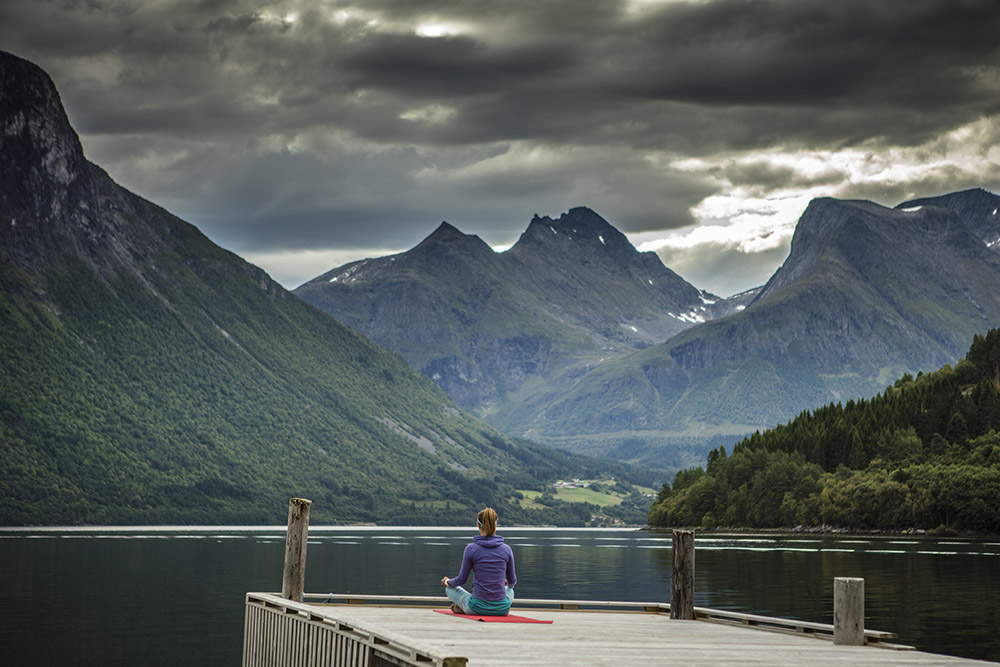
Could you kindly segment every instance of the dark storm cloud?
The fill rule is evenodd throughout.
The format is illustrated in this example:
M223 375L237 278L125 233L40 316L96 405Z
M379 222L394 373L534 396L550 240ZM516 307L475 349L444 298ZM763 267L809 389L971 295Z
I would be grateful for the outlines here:
M948 2L917 0L910 2L748 2L729 0L696 5L668 4L638 32L643 46L658 50L667 65L658 75L651 67L645 89L650 95L671 100L684 99L700 103L749 104L795 103L811 105L842 101L891 103L895 101L918 102L929 108L983 99L974 71L997 53L997 30L1000 20L995 2ZM923 94L928 90L946 91L953 100L936 100Z
M691 210L709 197L735 188L760 198L776 190L829 188L829 195L884 197L930 195L969 185L1000 186L994 155L942 158L941 135L1000 114L1000 4L994 0L842 0L711 0L700 2L621 0L427 0L5 0L0 6L0 47L35 61L53 75L88 154L123 183L201 225L214 239L241 250L325 247L408 247L445 219L496 244L513 241L533 212L556 215L575 205L589 205L626 232L676 229L697 223ZM909 148L905 158L942 166L894 180L860 181L841 164L803 173L793 161L775 162L764 154L855 150L879 153ZM706 166L684 170L673 165L692 158ZM761 152L761 159L742 159L746 152Z
M202 132L276 125L287 130L326 119L372 139L438 143L498 141L545 137L662 146L686 137L694 107L716 107L712 120L720 140L762 145L777 141L857 142L879 136L912 144L941 129L997 110L1000 13L996 2L828 2L824 1L669 3L654 5L637 16L624 4L567 2L537 3L361 3L374 16L389 15L401 24L381 28L362 25L363 18L337 24L329 19L337 5L309 4L294 24L266 20L252 3L145 3L128 8L120 3L41 3L47 20L30 22L25 15L39 12L36 3L15 3L5 23L27 29L14 40L55 59L115 54L123 66L113 80L122 103L106 114L84 107L86 129L103 132L147 130L163 126ZM454 104L455 115L446 126L424 133L397 117L409 104L434 101ZM479 27L473 32L429 40L411 31L426 16ZM247 91L255 86L279 97L285 114L275 123ZM350 99L361 90L378 99Z
M357 88L373 87L391 90L397 94L420 98L429 97L442 98L490 95L511 86L519 87L531 82L558 80L575 59L568 49L542 44L516 48L488 48L480 40L464 37L429 39L415 35L380 35L364 42L363 48L348 54L343 63L350 85Z
M724 108L715 120L717 133L744 141L756 136L761 146L777 140L856 142L876 137L912 144L947 126L997 111L997 65L1000 12L995 2L748 2L726 1L694 4L666 3L637 19L625 11L567 24L564 17L587 14L570 5L554 13L552 3L542 3L544 11L519 15L529 44L517 43L517 31L471 38L433 40L441 44L422 47L419 37L364 43L356 57L346 63L360 78L396 94L419 96L422 91L466 98L473 103L451 123L456 137L470 135L464 124L475 126L478 140L552 136L554 118L581 134L580 140L611 136L635 143L663 145L690 122L678 117L694 111L670 103ZM499 94L485 101L500 108L494 115L476 101L493 89ZM503 2L492 5L497 16L480 17L480 21L497 20L504 31ZM744 122L759 129L751 136L742 133ZM524 59L501 53L511 45ZM454 56L446 66L440 57L449 51ZM503 122L513 115L519 123Z
M552 11L553 3L544 3L544 12L526 10L515 27L502 17L503 3L490 5L497 14L474 17L484 25L499 25L492 34L429 40L413 36L384 35L358 43L341 63L355 87L370 86L401 98L443 97L457 105L457 114L444 130L427 137L436 143L544 138L585 142L615 140L638 146L678 146L695 152L690 116L706 114L718 139L703 144L709 152L719 144L753 147L783 142L853 144L874 138L911 144L981 114L997 112L997 63L1000 16L995 3L727 2L696 4L668 3L638 19L624 11L566 24L564 16L586 14L585 10ZM380 125L379 138L406 137L407 129L400 124Z

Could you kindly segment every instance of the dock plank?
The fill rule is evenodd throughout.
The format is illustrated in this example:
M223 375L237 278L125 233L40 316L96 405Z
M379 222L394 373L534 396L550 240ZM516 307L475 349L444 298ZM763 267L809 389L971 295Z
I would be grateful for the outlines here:
M663 614L515 609L516 613L555 622L549 625L477 623L433 613L430 609L400 607L319 605L348 621L382 627L448 654L468 656L470 667L499 667L565 664L593 666L631 664L682 664L691 666L730 664L782 666L803 665L871 665L876 666L915 665L981 665L996 664L916 651L901 652L871 647L836 646L830 642L811 637L708 622L671 620Z

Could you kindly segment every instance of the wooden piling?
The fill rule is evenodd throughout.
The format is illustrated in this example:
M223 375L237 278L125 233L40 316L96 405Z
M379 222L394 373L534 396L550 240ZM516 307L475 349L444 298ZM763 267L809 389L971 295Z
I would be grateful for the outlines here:
M289 502L288 527L286 537L286 544L282 585L282 597L297 602L302 602L304 589L305 570L309 515L311 500L300 498L291 498Z
M695 561L694 532L689 530L675 530L673 532L672 550L673 558L671 585L671 598L670 615L671 619L695 620L694 603L694 581Z
M864 619L864 578L836 577L834 581L834 644L860 646L865 644Z

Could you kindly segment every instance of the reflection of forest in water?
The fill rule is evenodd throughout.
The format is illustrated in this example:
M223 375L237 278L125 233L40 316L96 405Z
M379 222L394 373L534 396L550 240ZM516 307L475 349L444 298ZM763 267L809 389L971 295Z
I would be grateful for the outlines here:
M97 528L93 533L46 531L20 535L0 534L0 642L14 651L12 664L100 664L111 657L119 664L232 664L240 660L244 592L279 590L284 550L284 528L138 530ZM865 578L867 627L899 633L899 641L928 651L999 660L1000 652L1000 611L995 604L1000 588L1000 540L958 540L782 536L726 536L698 533L696 540L696 605L819 622L832 623L832 587L834 576L859 576ZM501 529L516 556L519 598L650 601L670 601L671 534L619 530ZM305 590L316 593L441 595L440 578L457 574L463 550L475 531L431 528L314 528L310 530Z
M833 578L845 576L865 578L866 624L868 628L896 632L900 643L915 645L925 651L1000 660L1000 608L994 603L1000 593L1000 544L988 540L955 542L932 539L852 538L744 538L728 540L702 536L696 547L696 605L714 608L736 610L832 624ZM669 568L671 553L658 555L662 567Z

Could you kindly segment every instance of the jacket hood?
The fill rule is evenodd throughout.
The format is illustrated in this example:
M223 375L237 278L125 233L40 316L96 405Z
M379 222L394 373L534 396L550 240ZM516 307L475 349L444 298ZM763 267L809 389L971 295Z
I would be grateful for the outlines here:
M504 543L503 537L497 534L489 536L476 535L474 538L473 542L482 547L489 548L496 548Z

